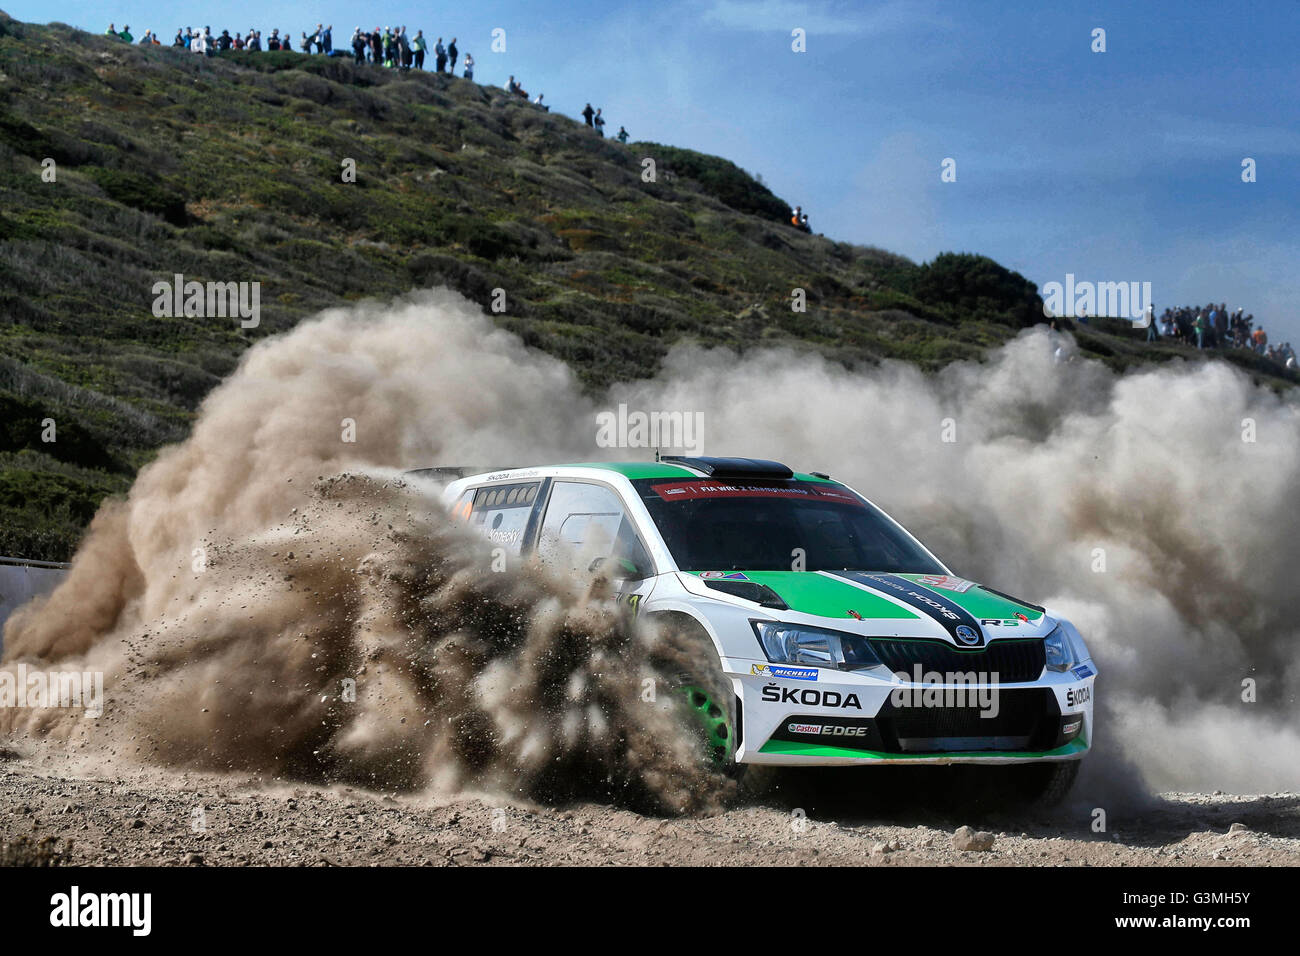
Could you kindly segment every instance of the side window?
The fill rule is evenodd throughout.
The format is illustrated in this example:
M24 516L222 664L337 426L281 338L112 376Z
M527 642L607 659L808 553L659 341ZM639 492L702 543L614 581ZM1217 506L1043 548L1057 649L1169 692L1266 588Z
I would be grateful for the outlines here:
M454 513L462 518L466 517L463 509L468 505L468 518L470 526L479 530L489 541L515 555L520 554L527 525L541 482L527 482L483 487L467 491L457 504Z
M617 566L607 568L614 578L640 578L649 576L652 570L650 560L621 501L611 488L595 484L562 480L554 482L538 539L537 552L540 559L563 569L578 572L594 571L607 561L617 562Z

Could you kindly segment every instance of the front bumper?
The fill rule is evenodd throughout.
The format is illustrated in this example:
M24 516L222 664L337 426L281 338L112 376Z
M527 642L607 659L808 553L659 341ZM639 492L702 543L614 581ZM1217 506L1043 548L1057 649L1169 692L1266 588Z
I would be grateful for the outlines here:
M1010 763L1081 759L1091 746L1093 714L1092 689L1096 674L1091 664L1062 673L1046 671L1036 680L1009 684L960 680L950 683L921 683L813 667L783 668L760 661L729 661L728 669L740 701L741 723L736 759L742 763L785 765L846 765L902 763Z

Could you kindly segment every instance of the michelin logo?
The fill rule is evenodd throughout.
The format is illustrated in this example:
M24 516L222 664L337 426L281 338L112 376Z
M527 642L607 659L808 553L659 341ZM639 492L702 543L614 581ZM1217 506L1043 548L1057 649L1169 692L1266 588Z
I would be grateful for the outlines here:
M818 680L818 670L814 668L803 668L777 664L753 664L751 668L751 675L773 678L814 681Z

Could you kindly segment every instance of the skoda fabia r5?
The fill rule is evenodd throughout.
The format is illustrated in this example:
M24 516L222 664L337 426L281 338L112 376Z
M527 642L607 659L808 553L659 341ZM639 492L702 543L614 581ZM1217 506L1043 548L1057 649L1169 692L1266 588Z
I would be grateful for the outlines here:
M581 464L511 469L458 477L444 489L444 500L455 514L512 555L531 555L578 575L600 569L613 579L620 599L641 617L698 633L700 652L679 687L712 758L737 772L748 765L1039 764L1027 788L1035 799L1058 800L1069 788L1092 740L1095 667L1077 629L1058 614L954 574L905 529L860 494L821 473L796 473L776 462L755 459L674 457L654 462ZM446 480L459 470L427 469L411 473Z

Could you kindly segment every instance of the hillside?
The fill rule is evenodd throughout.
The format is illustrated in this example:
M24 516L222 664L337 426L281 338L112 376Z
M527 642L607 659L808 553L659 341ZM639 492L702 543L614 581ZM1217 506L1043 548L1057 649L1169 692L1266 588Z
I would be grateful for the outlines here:
M127 489L133 474L161 445L182 437L198 404L251 343L327 306L447 284L488 307L494 289L505 289L507 309L495 320L530 344L565 360L592 387L651 374L672 343L690 340L739 348L785 343L851 362L898 358L933 369L996 346L1042 315L1034 284L984 257L961 253L920 265L886 252L799 233L783 221L788 204L727 160L665 145L604 141L570 118L546 113L495 88L447 76L389 71L294 53L233 53L207 59L169 48L144 48L60 26L35 27L0 16L0 554L65 559L102 496ZM178 273L188 280L261 282L261 325L243 330L237 321L154 316L152 286ZM1116 366L1189 353L1174 346L1146 347L1121 326L1110 332L1079 329L1081 347ZM58 443L40 441L43 420L59 422ZM807 312L789 308L794 288L807 290ZM356 160L356 182L341 181L345 159ZM656 160L656 182L642 181L642 162ZM44 182L42 160L54 160L57 181Z

